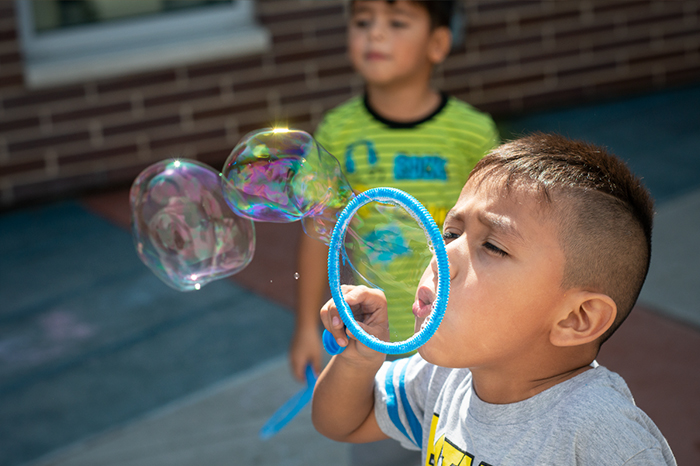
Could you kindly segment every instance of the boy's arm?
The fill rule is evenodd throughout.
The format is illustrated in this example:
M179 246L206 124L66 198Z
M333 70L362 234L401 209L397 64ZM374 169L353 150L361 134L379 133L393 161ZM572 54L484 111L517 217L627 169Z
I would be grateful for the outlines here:
M377 371L366 367L359 367L339 356L335 356L324 370L317 382L313 397L312 417L315 428L322 434L331 439L342 442L361 443L371 442L389 438L380 429L374 414L374 376Z
M305 366L310 363L317 374L321 369L321 357L322 345L319 330L319 322L318 311L321 305L326 287L326 280L327 246L303 233L299 240L297 264L298 277L297 290L297 302L295 326L289 353L290 363L293 374L300 382L305 380Z
M331 299L321 310L321 320L325 327L332 333L339 345L348 347L341 354L334 356L319 378L314 391L312 407L312 419L315 427L322 434L336 441L359 443L376 441L388 438L380 429L374 414L374 377L384 362L385 355L369 349L348 334ZM352 309L354 314L362 316L362 322L358 322L365 331L385 341L388 337L388 321L386 313L386 300L381 292L364 287L346 288L345 299Z

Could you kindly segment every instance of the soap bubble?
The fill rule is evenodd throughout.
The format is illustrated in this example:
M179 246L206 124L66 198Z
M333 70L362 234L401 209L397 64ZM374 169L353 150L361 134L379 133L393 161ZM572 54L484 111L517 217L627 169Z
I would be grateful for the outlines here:
M342 172L339 162L305 131L278 129L264 129L247 134L228 156L222 171L222 187L226 200L231 208L241 216L257 221L278 222L289 222L304 219L303 228L309 236L328 243L338 213L354 195L353 191Z
M130 193L133 237L139 257L163 282L180 291L198 290L207 283L236 273L246 267L253 257L255 246L255 232L253 222L235 215L227 205L222 194L218 172L210 167L194 160L177 159L159 161L145 169L133 182Z

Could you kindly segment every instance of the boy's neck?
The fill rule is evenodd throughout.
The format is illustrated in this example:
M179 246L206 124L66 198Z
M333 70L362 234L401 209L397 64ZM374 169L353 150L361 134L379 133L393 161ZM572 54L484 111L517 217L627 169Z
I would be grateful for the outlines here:
M437 90L433 89L427 84L418 88L414 86L392 86L388 87L374 86L370 84L366 85L367 100L373 111L383 118L394 122L410 122L419 120L433 113L441 103L441 95Z
M591 364L595 356L572 353L565 351L570 356L561 358L553 357L547 361L543 360L535 361L529 368L527 363L522 363L504 370L493 370L489 368L471 368L474 390L481 400L493 404L506 404L519 402L532 397L556 385L572 378L592 368Z

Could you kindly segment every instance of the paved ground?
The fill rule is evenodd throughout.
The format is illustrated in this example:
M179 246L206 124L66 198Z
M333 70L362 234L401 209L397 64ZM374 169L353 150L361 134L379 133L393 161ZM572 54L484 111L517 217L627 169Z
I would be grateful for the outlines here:
M128 191L118 190L75 201L64 201L2 213L0 222L0 466L32 465L211 465L248 464L271 465L335 464L340 465L411 464L413 456L386 442L358 449L319 437L310 424L307 407L284 431L265 443L258 439L257 432L270 414L302 386L289 377L285 353L291 331L295 279L293 245L301 232L297 225L257 225L258 248L253 263L234 279L210 284L197 293L177 293L164 286L136 258L128 230ZM598 361L625 376L639 405L653 418L667 437L680 464L700 464L700 245L697 240L700 229L700 86L582 108L524 116L503 124L512 133L542 129L607 145L644 178L658 202L652 267L637 308L619 332L605 345Z

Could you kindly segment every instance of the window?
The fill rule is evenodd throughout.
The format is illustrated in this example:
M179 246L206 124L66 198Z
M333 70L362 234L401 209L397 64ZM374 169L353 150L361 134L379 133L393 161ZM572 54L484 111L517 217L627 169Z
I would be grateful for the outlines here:
M254 22L253 0L16 0L20 36L25 59L25 81L29 87L41 87L125 74L265 51L269 47L270 39L267 31Z

